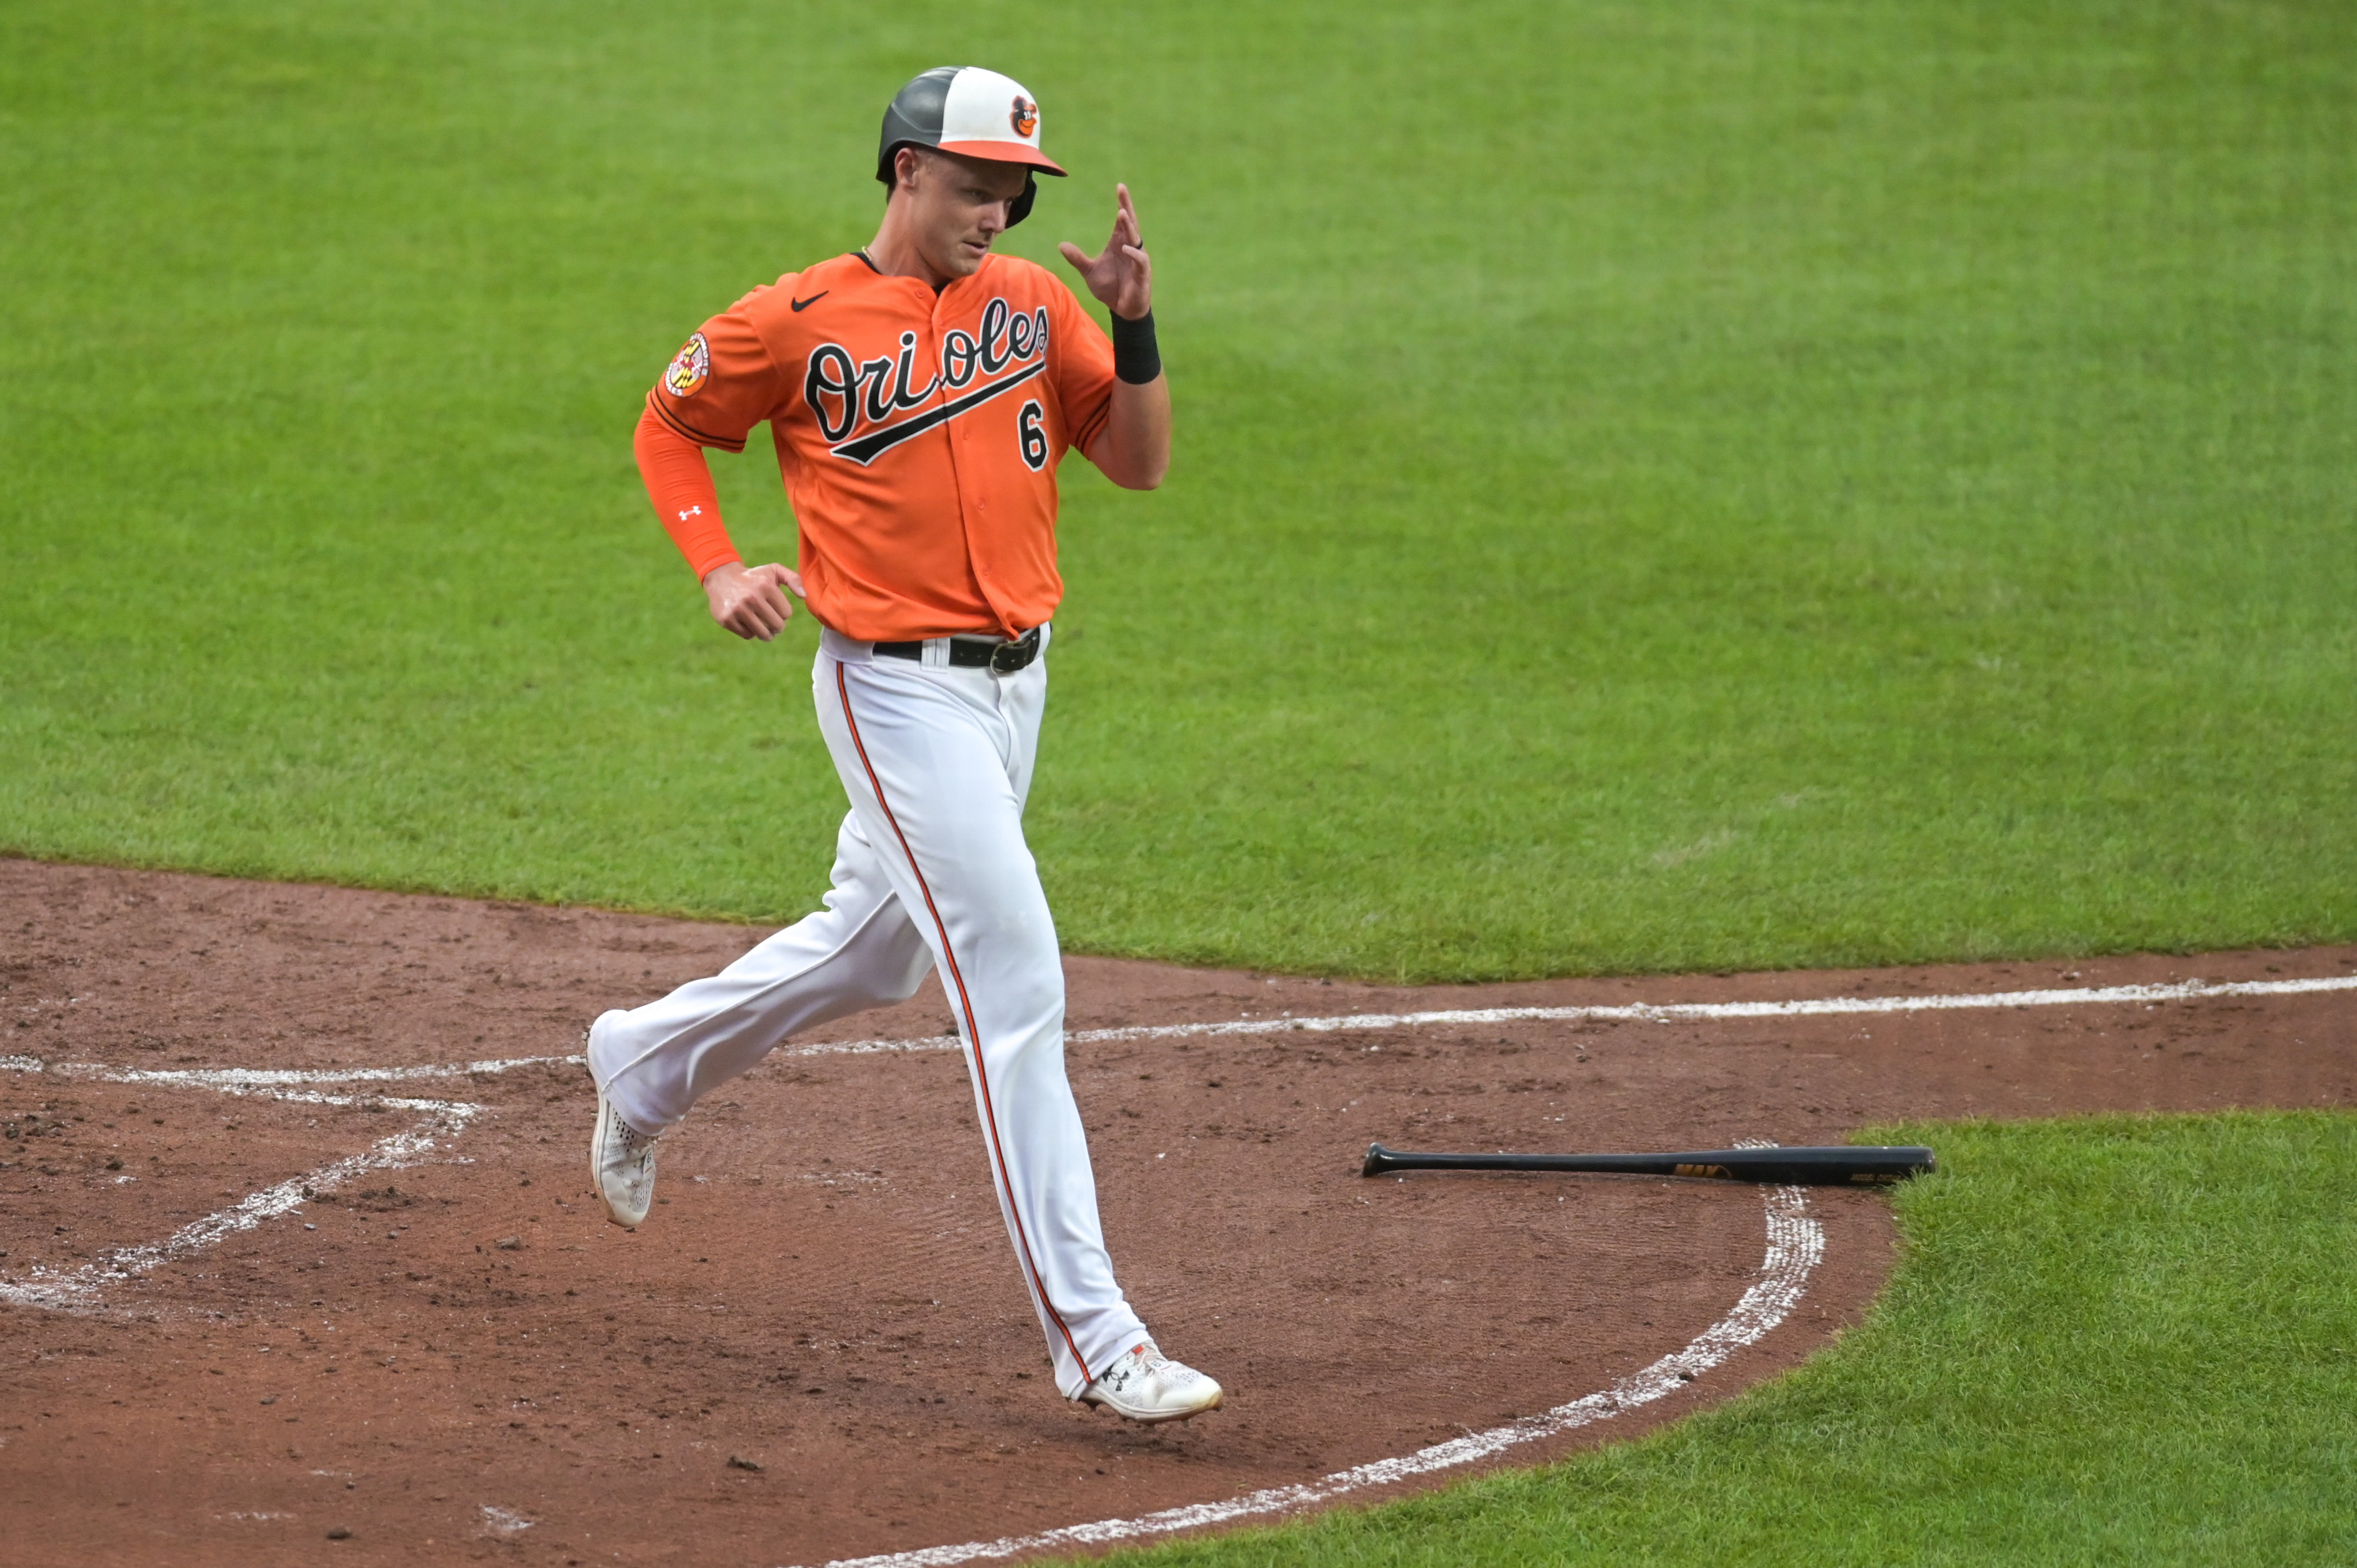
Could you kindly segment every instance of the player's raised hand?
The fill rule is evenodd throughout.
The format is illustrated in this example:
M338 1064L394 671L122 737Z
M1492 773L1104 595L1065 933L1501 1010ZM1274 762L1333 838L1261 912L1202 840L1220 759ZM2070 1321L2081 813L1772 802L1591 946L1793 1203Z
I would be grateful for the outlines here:
M1091 293L1114 314L1133 321L1144 317L1151 309L1151 262L1145 249L1133 201L1125 185L1116 186L1117 209L1109 242L1097 256L1090 256L1071 242L1062 242L1059 248L1064 259L1079 272Z
M796 597L805 596L799 574L775 562L748 569L739 563L729 563L715 569L703 579L714 620L742 639L770 640L794 613L783 589L790 589Z

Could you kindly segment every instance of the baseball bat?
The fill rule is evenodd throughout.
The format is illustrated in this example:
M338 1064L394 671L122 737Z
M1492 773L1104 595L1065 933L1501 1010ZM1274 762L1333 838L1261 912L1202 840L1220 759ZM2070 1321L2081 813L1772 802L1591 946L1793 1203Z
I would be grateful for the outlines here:
M1364 1177L1413 1170L1463 1170L1632 1174L1786 1184L1889 1184L1936 1169L1932 1150L1923 1146L1811 1146L1738 1148L1695 1152L1626 1154L1492 1155L1396 1151L1376 1143L1369 1146L1361 1170Z

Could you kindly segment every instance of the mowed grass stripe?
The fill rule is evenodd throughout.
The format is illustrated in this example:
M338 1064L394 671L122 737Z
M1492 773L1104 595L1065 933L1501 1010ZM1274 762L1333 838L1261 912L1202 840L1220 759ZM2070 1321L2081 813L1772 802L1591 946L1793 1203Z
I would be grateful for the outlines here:
M640 495L627 446L639 396L689 328L749 285L869 236L873 124L894 84L942 59L989 59L1031 84L1069 167L1010 248L1053 263L1056 239L1097 242L1115 177L1137 188L1155 251L1181 434L1171 485L1141 498L1068 466L1055 695L1031 825L1066 943L1076 950L1420 979L1825 964L2347 939L2357 927L2357 519L2356 290L2357 15L2345 7L1886 3L1136 7L1067 17L996 3L747 12L602 5L303 6L21 4L0 18L0 846L25 854L781 919L813 906L843 803L808 714L809 623L766 649L717 633ZM791 557L791 523L760 442L716 466L728 513L754 558Z

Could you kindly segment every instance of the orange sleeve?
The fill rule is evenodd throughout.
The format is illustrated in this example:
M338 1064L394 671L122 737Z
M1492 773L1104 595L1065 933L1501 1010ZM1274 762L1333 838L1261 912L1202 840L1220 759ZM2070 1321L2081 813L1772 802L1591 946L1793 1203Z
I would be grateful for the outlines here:
M1110 409L1115 362L1110 338L1060 281L1053 286L1057 300L1052 343L1053 376L1070 444L1084 453L1103 429Z
M648 409L675 433L694 444L742 452L748 433L784 402L787 390L754 324L753 314L768 286L754 291L726 312L710 318L681 349L648 395Z
M640 474L662 525L700 580L716 567L740 560L723 524L716 488L701 445L676 432L650 406L641 415L635 433L634 449Z

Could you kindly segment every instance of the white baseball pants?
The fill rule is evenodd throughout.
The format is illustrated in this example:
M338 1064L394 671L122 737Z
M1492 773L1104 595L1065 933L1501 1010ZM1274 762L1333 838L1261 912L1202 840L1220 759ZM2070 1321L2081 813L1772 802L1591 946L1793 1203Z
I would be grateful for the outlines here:
M1103 1240L1085 1134L1064 1069L1064 987L1056 932L1021 826L1047 688L1044 657L1012 676L947 665L945 641L927 644L924 662L875 658L868 646L825 631L813 675L820 726L850 799L824 908L764 940L716 976L690 983L644 1007L605 1015L591 1034L590 1067L616 1110L638 1131L658 1135L682 1120L696 1099L750 1069L795 1032L861 1010L907 1000L931 968L941 972L968 1062L985 1153L1019 1264L1048 1340L1060 1390L1070 1399L1146 1332L1117 1284Z

